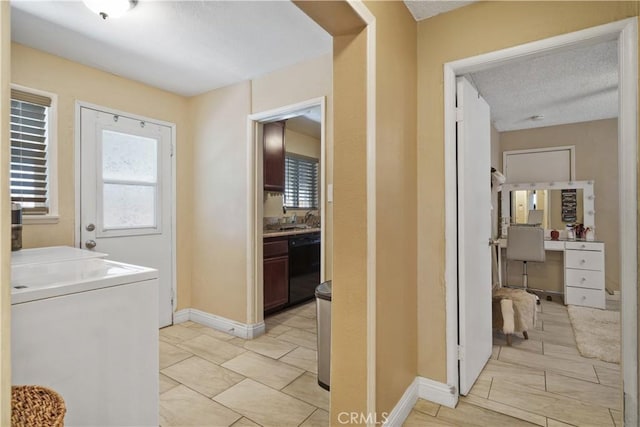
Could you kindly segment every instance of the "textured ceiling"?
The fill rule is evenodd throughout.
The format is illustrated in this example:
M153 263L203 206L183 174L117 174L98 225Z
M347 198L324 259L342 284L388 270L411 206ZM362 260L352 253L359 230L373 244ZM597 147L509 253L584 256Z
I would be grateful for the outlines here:
M434 0L403 0L416 21L418 21L465 6L475 2L474 1Z
M139 1L135 8L120 18L103 20L91 12L79 1L54 1L12 0L12 40L90 66L175 93L191 96L258 76L332 51L332 38L290 1Z
M495 68L471 74L470 79L491 107L491 115L494 126L498 131L506 131L613 118L618 116L618 54L617 41L611 41L530 59L514 62ZM543 119L531 119L535 116L543 116Z

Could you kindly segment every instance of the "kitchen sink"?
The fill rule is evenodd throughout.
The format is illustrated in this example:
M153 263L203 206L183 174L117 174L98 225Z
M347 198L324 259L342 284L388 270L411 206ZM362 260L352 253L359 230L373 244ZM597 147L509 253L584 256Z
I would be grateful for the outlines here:
M305 224L280 224L279 229L279 230L283 231L295 229L304 229L311 228Z

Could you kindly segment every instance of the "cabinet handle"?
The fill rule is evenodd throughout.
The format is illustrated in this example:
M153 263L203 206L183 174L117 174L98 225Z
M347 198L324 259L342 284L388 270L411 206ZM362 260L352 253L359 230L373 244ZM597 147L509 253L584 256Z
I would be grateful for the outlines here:
M582 249L586 248L586 245L582 244L581 247Z
M585 282L586 280L585 276L584 278L583 276L581 279L581 282Z
M583 258L580 262L580 264L585 264L586 262L585 258L584 260Z
M583 301L586 300L586 296L583 295L581 298Z

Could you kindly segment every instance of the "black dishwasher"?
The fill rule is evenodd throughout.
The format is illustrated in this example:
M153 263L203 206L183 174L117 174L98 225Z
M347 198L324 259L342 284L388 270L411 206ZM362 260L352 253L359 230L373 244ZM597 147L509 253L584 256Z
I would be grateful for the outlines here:
M315 289L320 282L320 233L311 233L303 235L289 236L289 305L292 305L315 298Z

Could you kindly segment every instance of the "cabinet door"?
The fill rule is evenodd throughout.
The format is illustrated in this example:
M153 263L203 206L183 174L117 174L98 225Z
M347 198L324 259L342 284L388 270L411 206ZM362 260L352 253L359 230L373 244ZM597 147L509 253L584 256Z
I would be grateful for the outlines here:
M263 132L264 158L263 170L264 188L265 191L284 192L285 186L285 155L284 122L264 123Z
M288 301L288 274L289 266L288 255L277 257L264 260L264 311L268 311L275 308L285 305Z

